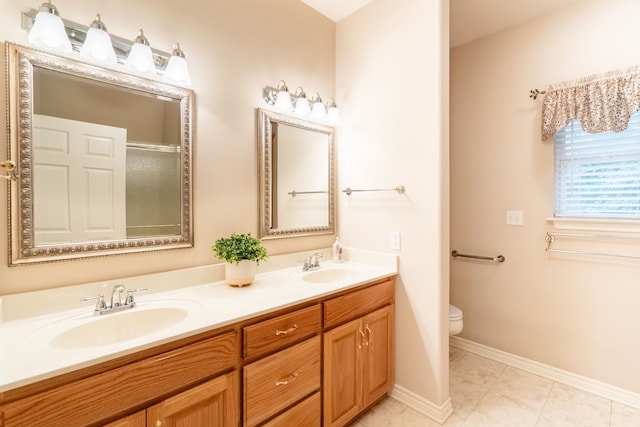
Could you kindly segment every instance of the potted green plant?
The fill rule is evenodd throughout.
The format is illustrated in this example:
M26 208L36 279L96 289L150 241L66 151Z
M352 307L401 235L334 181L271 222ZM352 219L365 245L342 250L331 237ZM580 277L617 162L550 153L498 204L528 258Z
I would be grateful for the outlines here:
M240 234L236 233L232 233L229 237L218 238L212 247L213 252L217 257L225 260L225 279L231 286L245 286L251 284L255 277L256 266L262 261L268 258L267 250L262 246L261 241L249 233Z

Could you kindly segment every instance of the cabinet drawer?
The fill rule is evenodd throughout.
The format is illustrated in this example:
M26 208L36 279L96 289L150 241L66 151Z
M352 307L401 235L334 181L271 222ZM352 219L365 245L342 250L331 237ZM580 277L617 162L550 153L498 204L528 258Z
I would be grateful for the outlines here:
M266 354L271 353L315 334L321 330L322 322L321 318L322 314L321 309L321 305L318 304L313 306L299 310L243 328L244 338L244 358L251 358Z
M320 393L317 392L287 411L270 421L262 425L261 427L290 427L294 426L305 427L320 427L321 415L321 402Z
M321 374L321 336L315 336L301 343L267 357L244 367L244 426L254 426L286 408L320 388Z
M126 413L162 395L172 393L238 364L238 333L230 332L225 334L142 360L10 403L3 407L4 415L4 427L41 426L82 426L97 423L119 413Z
M382 283L329 300L324 303L324 323L325 327L332 327L361 316L376 309L394 302L394 280L392 279Z

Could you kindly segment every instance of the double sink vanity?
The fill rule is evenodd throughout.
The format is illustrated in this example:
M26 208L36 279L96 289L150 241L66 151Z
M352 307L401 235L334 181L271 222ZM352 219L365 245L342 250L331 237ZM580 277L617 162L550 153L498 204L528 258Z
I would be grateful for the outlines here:
M348 249L346 263L322 262L319 269L304 272L295 262L302 254L275 256L264 264L251 287L232 288L221 280L223 265L207 266L118 280L105 284L91 284L6 296L1 299L0 349L0 427L20 426L87 425L133 426L209 425L214 426L272 426L309 425L339 426L347 424L388 392L394 381L394 279L397 272L396 256ZM114 289L135 307L96 316L91 298L103 293L108 303ZM147 288L126 298L127 292Z
M394 293L397 256L345 248L345 262L322 261L319 268L304 272L299 261L310 253L272 256L260 269L252 286L233 288L223 282L224 265L220 264L0 297L0 427L75 426L143 427L190 426L344 426L384 396L394 384ZM59 54L5 42L11 166L20 173L11 174L9 205L9 266L23 266L93 257L194 248L194 229L192 198L195 94L193 90L80 60L73 54ZM259 239L336 234L336 177L334 128L258 107L254 119L258 128ZM98 169L110 173L68 179L66 158L82 152L88 165L95 157L105 159ZM73 93L74 103L56 102ZM324 260L330 257L330 249L323 249Z

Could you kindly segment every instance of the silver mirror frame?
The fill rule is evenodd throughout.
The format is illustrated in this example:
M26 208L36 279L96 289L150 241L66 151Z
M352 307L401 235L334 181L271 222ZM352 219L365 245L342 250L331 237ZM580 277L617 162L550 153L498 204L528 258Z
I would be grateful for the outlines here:
M8 142L8 158L17 162L18 181L8 181L9 243L8 260L9 266L58 261L92 257L193 247L192 166L192 126L195 95L192 90L140 77L66 57L6 42L5 44ZM41 246L35 246L33 230L32 147L33 127L33 66L40 67L130 89L180 99L181 158L182 226L181 234L177 235Z
M257 108L258 136L258 167L259 189L259 237L265 239L331 234L335 234L336 214L336 176L335 153L335 131L333 127L328 126L300 119L268 110ZM293 228L272 228L273 220L273 168L272 122L280 123L306 130L326 134L329 140L328 160L329 164L328 191L328 225Z

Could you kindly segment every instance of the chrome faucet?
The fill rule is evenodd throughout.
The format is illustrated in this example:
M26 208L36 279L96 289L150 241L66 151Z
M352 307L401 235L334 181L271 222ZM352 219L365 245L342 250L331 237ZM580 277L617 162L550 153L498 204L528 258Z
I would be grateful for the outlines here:
M99 315L111 313L133 308L136 304L133 295L134 293L147 290L147 288L141 288L127 291L125 285L117 285L113 287L111 298L111 304L109 307L104 299L104 295L99 295L95 297L85 297L81 299L81 302L85 302L95 300L97 301L94 311L94 315ZM126 290L126 296L123 301L122 297Z
M113 288L111 296L111 307L112 309L123 305L122 296L126 289L124 285L117 285L113 287Z
M319 261L322 257L323 259L323 254L319 252L313 254L309 256L309 258L304 261L303 266L303 271L308 271L320 267L320 263Z

